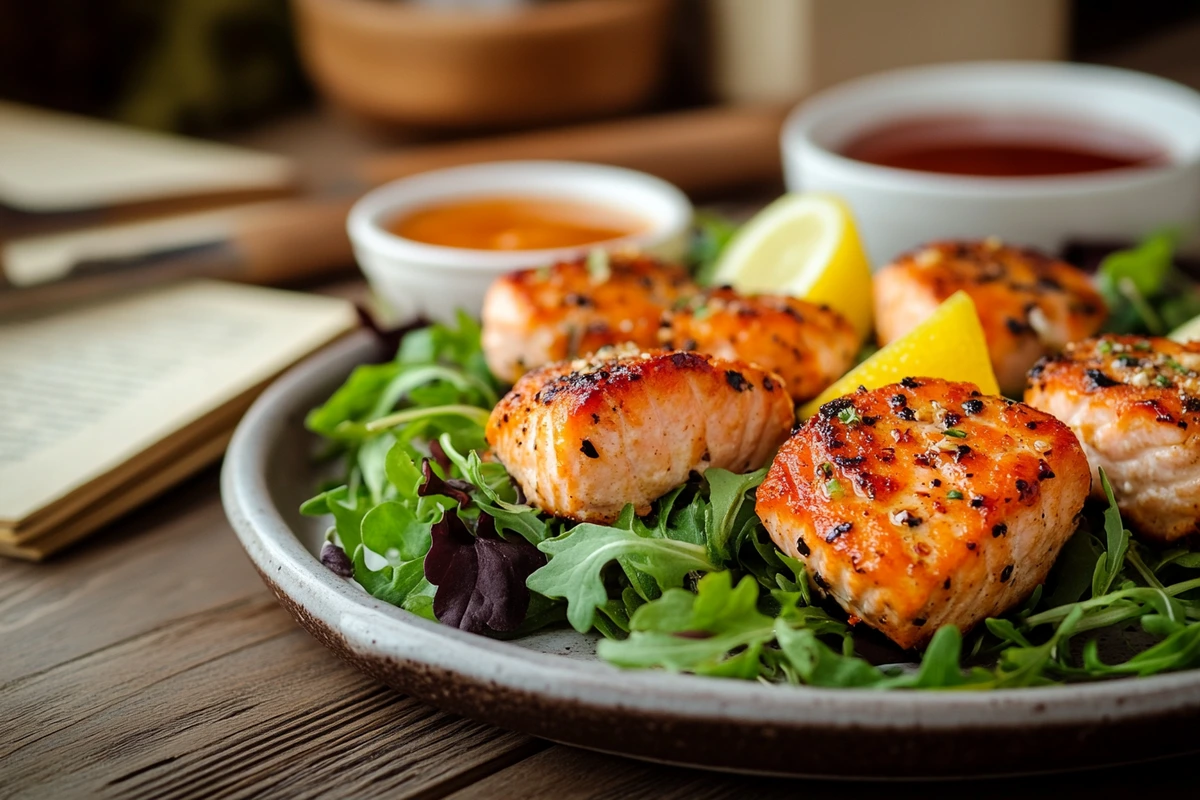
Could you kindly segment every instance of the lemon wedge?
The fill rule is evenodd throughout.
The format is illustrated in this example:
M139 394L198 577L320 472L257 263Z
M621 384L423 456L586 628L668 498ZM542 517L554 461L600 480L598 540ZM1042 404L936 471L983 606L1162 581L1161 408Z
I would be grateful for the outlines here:
M1169 333L1168 338L1181 343L1185 343L1191 341L1200 340L1200 316L1197 316L1184 323Z
M973 301L965 292L959 291L939 305L935 311L907 334L884 347L825 390L819 397L802 407L799 417L807 418L816 412L820 405L856 390L859 385L872 389L900 381L906 377L925 377L975 383L984 394L999 395L1000 390L992 368L985 338Z
M872 328L872 290L870 265L860 241L851 212L843 201L831 194L805 193L786 195L765 208L739 229L718 260L714 275L715 283L731 285L740 292L786 294L832 307L840 312L854 325L862 341Z

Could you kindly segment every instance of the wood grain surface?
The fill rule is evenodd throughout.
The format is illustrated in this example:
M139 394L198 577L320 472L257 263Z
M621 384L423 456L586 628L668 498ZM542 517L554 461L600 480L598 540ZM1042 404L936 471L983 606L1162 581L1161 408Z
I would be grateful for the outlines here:
M547 747L542 742L446 715L382 687L336 659L293 623L264 588L239 547L220 510L215 472L209 472L60 558L43 565L3 562L0 574L0 797L304 797L333 794L346 797L440 797Z

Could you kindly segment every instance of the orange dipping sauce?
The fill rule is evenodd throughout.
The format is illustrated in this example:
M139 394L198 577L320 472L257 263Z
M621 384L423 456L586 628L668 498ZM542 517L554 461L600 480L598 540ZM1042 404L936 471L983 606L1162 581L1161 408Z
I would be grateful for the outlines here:
M513 196L508 197L474 198L427 206L393 220L386 226L390 232L406 239L433 245L476 250L534 250L584 246L621 238L644 231L647 227L647 221L623 211L602 205L558 198Z

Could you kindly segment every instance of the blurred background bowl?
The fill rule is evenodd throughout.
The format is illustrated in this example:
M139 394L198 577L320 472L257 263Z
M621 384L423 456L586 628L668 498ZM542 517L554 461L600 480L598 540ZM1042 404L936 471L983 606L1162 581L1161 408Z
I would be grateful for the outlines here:
M415 126L461 128L500 127L560 122L628 111L652 99L663 71L670 0L563 0L494 11L437 9L418 4L364 0L292 0L302 61L319 90L335 103L373 121Z
M863 242L875 266L881 266L902 252L939 238L975 239L995 235L1007 241L1056 253L1071 241L1135 241L1159 229L1174 229L1190 239L1200 220L1200 92L1148 74L1093 65L1013 61L945 64L894 70L843 83L804 101L788 119L781 136L785 177L789 191L821 191L839 195L853 207ZM951 119L956 116L984 120L1043 120L1077 136L1135 135L1165 152L1165 164L1085 174L1014 177L938 174L862 162L841 154L846 143L861 133L909 119Z

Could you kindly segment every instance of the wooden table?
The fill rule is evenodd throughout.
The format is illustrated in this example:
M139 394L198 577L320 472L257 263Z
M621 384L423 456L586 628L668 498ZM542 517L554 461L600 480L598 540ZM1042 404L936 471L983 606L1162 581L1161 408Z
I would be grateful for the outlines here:
M45 565L0 561L0 797L194 797L589 798L698 798L795 797L809 792L925 798L951 792L964 798L1126 796L1185 784L1195 792L1192 758L1088 774L962 784L895 784L869 786L728 776L642 763L561 746L454 717L388 689L343 663L294 624L261 583L224 518L218 495L217 471L213 468Z

